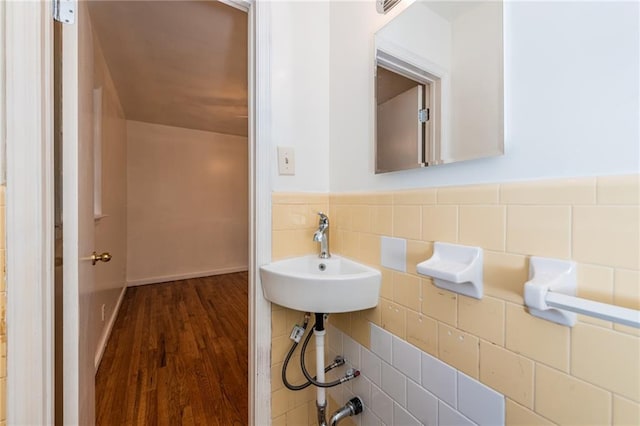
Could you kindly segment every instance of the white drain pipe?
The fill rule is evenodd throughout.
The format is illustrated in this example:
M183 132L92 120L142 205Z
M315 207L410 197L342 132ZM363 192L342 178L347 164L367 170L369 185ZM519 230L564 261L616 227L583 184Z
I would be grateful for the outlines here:
M324 369L325 361L324 346L326 331L325 329L319 331L314 329L314 333L316 352L316 380L321 383L325 383L325 373ZM316 401L318 406L326 406L326 389L323 387L316 387L317 391L317 397Z

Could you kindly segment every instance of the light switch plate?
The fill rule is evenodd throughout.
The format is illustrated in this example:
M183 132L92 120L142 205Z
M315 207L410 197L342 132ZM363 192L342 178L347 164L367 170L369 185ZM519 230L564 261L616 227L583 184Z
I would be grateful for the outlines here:
M279 175L295 175L295 157L294 148L290 147L284 147L280 146L277 148L278 152L278 167Z

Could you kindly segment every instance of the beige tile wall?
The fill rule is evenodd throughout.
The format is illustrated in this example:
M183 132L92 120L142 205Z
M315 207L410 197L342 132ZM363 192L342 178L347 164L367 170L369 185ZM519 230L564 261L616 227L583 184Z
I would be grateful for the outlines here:
M578 262L579 296L640 310L640 175L423 189L383 193L333 194L329 196L332 251L382 269L383 281L379 306L372 310L334 316L330 322L369 348L369 321L379 325L507 396L506 417L508 424L640 424L640 334L637 330L582 316L572 329L530 316L523 307L523 285L528 275L528 262L531 255L572 259ZM415 264L430 257L434 241L483 246L485 297L480 301L436 288L430 279L416 275ZM316 223L310 211L314 205L323 204L322 196L275 194L273 198L273 230L274 258L316 252L310 236ZM407 274L381 268L379 251L381 235L407 238ZM277 337L289 332L292 323L288 320L274 336L274 354ZM291 425L282 408L273 417ZM274 318L282 316L274 307Z
M6 425L6 391L7 369L7 346L6 323L6 273L5 268L6 264L5 257L5 214L6 210L5 197L5 186L0 186L0 425Z
M271 357L272 411L273 425L316 425L315 388L311 387L301 391L289 391L284 385L281 378L281 373L283 361L291 346L290 333L294 324L303 324L303 313L283 308L273 303L272 308L272 353ZM272 199L272 260L313 253L318 250L317 244L311 240L318 223L317 211L321 211L329 214L329 194L294 194L274 193ZM289 365L287 378L290 383L299 384L305 381L300 370L300 346L293 355ZM315 352L312 347L307 355L308 367L315 372ZM309 327L313 325L312 318Z

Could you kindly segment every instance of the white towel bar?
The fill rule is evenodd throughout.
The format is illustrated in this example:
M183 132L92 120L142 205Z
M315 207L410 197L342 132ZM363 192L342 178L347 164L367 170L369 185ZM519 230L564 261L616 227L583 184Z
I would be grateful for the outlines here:
M525 283L524 294L525 304L532 315L567 326L573 326L576 321L576 313L594 317L622 324L633 327L640 328L640 311L580 298L575 296L577 288L575 263L571 261L537 257L531 257L530 262L529 281Z
M545 297L546 304L550 307L569 311L633 327L640 328L640 311L594 301L549 291Z

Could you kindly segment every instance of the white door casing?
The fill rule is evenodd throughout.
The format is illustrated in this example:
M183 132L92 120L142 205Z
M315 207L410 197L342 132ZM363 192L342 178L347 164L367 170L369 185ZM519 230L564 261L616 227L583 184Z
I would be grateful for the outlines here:
M7 424L40 425L53 424L53 300L54 269L53 164L53 36L50 3L42 1L22 2L4 2L5 14L1 30L5 31L5 57L0 58L6 67L4 96L6 119L6 154L7 176L6 208L7 332Z
M250 227L249 284L249 425L271 425L271 304L264 297L260 281L259 266L271 262L271 199L272 177L270 160L272 147L271 124L271 68L270 57L271 11L269 1L252 1L249 10L249 154Z
M53 424L53 359L54 257L53 242L54 230L53 207L53 26L50 1L35 2L7 2L3 24L6 35L6 57L0 58L6 65L6 107L7 173L7 261L8 295L7 307L8 345L8 395L7 402L8 424ZM261 290L258 267L270 260L271 184L270 161L270 15L268 2L238 3L248 5L250 38L249 131L250 157L250 191L249 374L250 424L270 425L270 305L264 298ZM75 247L65 247L65 263L74 265L65 277L65 287L70 283L66 280L79 280L90 271L90 263L80 259L93 250L92 244L80 240L82 226L70 237L78 242ZM79 404L65 403L67 423L72 423L72 416L92 422L93 407L78 408L80 402L93 401L93 389L80 396L81 388L77 386L69 398ZM87 191L78 171L65 169L65 197ZM82 342L65 341L70 344L77 362L91 366L91 352L82 347ZM65 213L65 232L71 231L70 221L85 215L81 204L68 199L64 202L76 207ZM80 293L76 299L78 305L65 315L64 321L72 325L74 312L76 332L79 336L80 317L87 314L79 310L80 300L88 295ZM66 147L65 162L91 157L91 149L78 148L72 151ZM65 371L65 382L80 384L79 371ZM65 30L65 43L78 43L78 30ZM64 131L76 132L67 138L83 136L86 129L77 126ZM79 355L83 351L89 354L88 362ZM65 76L73 81L78 78L76 67L75 75ZM73 288L64 290L72 294ZM68 44L63 49L74 48Z

